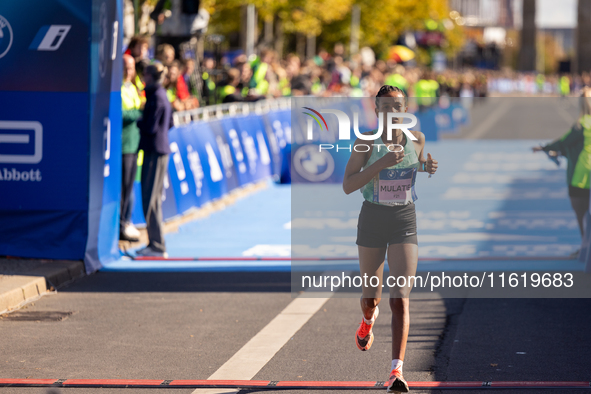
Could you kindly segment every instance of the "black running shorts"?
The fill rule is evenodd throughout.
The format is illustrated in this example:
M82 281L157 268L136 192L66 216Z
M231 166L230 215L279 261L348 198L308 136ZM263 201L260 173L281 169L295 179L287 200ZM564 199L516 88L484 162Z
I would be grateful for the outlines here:
M386 247L390 244L401 244L408 243L418 245L415 204L413 203L407 205L387 206L364 201L362 207L359 217L358 224L357 239L356 244L360 246L375 248L379 248Z

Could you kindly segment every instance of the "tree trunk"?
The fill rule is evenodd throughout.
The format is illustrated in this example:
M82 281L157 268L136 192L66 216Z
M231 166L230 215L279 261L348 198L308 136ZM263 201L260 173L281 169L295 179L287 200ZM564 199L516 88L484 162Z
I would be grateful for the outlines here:
M307 36L306 53L306 59L313 59L316 53L316 36L310 35Z
M523 24L521 34L521 46L519 56L519 70L524 71L534 71L536 68L536 27L535 23L536 9L536 0L523 0Z
M589 39L591 36L591 1L587 0L578 0L578 13L576 35L577 71L578 73L591 71L591 40Z
M250 4L248 5L242 5L240 9L241 20L240 43L241 47L246 55L249 56L254 53L254 47L257 40L256 11L254 5Z
M281 18L277 17L276 16L275 23L275 37L274 48L280 58L283 58L284 38L284 36L282 22Z
M305 59L305 55L306 37L301 33L296 33L296 52L300 59Z
M272 17L270 18L266 18L264 22L264 42L265 46L270 47L273 41L273 19Z

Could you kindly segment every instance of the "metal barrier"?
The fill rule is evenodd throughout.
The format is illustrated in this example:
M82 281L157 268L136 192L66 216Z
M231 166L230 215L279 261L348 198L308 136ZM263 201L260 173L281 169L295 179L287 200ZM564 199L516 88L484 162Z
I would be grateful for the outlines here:
M246 115L251 113L260 114L268 113L273 110L291 109L291 97L281 97L281 98L262 100L254 102L236 102L203 107L191 110L175 112L173 115L174 125L179 126L188 124L192 122L205 121L216 119L221 119L227 116Z

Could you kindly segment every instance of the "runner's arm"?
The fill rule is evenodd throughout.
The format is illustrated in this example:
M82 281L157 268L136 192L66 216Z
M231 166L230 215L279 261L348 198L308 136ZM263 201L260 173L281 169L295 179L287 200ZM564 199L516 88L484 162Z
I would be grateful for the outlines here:
M425 137L423 133L419 131L411 131L417 138L420 145L420 151L418 157L419 164L418 171L421 172L425 172L427 171L423 171L423 163L427 161L427 159L425 159L423 154L425 145Z
M346 167L343 182L343 189L346 194L350 194L364 186L377 174L384 168L400 163L403 159L405 153L401 152L396 153L390 152L368 167L362 170L362 168L367 162L372 152L371 148L368 152L357 152L354 148ZM357 139L354 146L360 145L367 145L368 141Z

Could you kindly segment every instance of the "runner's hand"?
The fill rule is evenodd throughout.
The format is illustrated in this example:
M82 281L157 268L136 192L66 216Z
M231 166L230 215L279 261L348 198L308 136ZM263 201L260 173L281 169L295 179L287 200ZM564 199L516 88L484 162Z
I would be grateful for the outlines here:
M403 161L404 157L404 151L399 151L401 152L389 152L387 153L380 159L383 165L383 168L385 168L393 166Z
M430 174L434 174L437 170L438 166L438 162L432 158L432 157L430 153L428 153L426 165L426 172L428 172Z
M541 146L535 146L537 147L533 147L532 150L534 152L538 152L543 150L543 147Z

